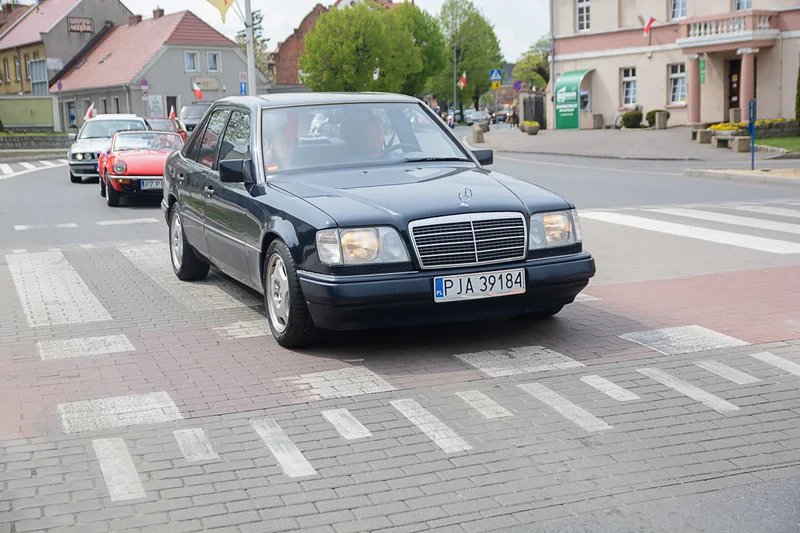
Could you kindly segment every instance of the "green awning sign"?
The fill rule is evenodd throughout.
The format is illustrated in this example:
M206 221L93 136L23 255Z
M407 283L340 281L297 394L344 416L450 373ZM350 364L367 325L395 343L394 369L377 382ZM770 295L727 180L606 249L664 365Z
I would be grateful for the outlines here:
M554 103L555 101L555 109L556 129L580 129L579 100L580 86L584 77L594 69L583 70L567 72L561 75L556 82Z

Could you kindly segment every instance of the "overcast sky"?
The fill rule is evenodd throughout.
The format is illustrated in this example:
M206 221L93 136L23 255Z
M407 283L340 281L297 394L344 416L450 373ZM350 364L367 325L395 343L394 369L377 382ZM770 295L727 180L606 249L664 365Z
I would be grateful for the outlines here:
M548 0L473 0L494 26L507 62L515 62L520 55L542 35L549 31ZM265 14L264 31L266 37L270 37L272 46L279 41L284 41L300 23L303 17L318 3L329 6L334 0L325 0L321 2L314 0L251 0L253 10L260 9ZM155 7L160 6L168 13L188 8L204 20L229 37L233 37L237 30L244 28L233 7L227 13L226 24L222 24L218 11L204 0L121 0L130 10L146 18L150 18ZM444 0L416 0L417 5L436 16ZM243 0L238 0L239 4L244 7Z

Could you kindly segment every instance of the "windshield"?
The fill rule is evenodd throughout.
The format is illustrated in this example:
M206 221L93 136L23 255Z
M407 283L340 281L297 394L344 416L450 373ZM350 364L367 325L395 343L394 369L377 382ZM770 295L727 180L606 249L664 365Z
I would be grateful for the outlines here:
M209 108L211 104L205 105L198 105L188 105L183 107L179 115L181 119L198 119L202 118L205 113Z
M115 136L113 141L112 150L116 152L139 150L159 150L170 151L179 150L183 144L180 136L174 133L158 132L152 132L148 131L139 133L135 132L130 132L120 133Z
M418 103L372 103L368 104L332 104L263 110L262 114L264 159L267 173L273 174L285 171L363 164L387 164L412 161L471 161L434 118Z
M105 138L109 138L119 131L130 130L141 131L147 129L142 121L134 120L96 120L86 122L80 132L78 139Z
M148 119L147 121L150 126L152 130L159 131L165 131L174 132L176 129L174 123L169 119Z

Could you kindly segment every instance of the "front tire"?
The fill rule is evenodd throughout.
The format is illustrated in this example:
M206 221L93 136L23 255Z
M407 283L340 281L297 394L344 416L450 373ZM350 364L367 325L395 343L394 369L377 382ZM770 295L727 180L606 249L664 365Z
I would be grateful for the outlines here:
M82 183L82 179L80 176L76 176L72 171L69 172L70 176L70 182L74 184L81 183Z
M121 194L112 187L107 187L105 193L106 191L106 199L108 207L118 207L120 204L120 200Z
M106 197L106 186L104 181L102 177L99 178L100 190L100 196L102 197Z
M175 275L182 281L195 281L204 279L207 275L209 271L210 265L199 258L194 251L186 239L182 226L179 210L176 203L170 212L169 236L171 261ZM108 192L112 191L109 187Z
M264 295L270 329L278 344L286 348L299 348L313 344L318 338L319 331L314 324L307 307L300 285L294 261L288 248L282 241L276 240L271 243L266 254L264 268Z

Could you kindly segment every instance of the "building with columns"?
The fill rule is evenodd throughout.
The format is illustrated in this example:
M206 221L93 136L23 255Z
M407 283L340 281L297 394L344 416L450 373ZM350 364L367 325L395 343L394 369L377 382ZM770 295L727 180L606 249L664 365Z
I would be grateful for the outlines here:
M600 122L596 115L601 115L603 124L613 124L621 114L638 106L644 110L667 109L671 112L670 125L748 120L750 99L756 98L758 118L793 117L800 58L800 0L551 0L554 43L553 68L555 87L548 86L548 114L559 129L599 127ZM649 35L644 35L642 19L655 18Z

